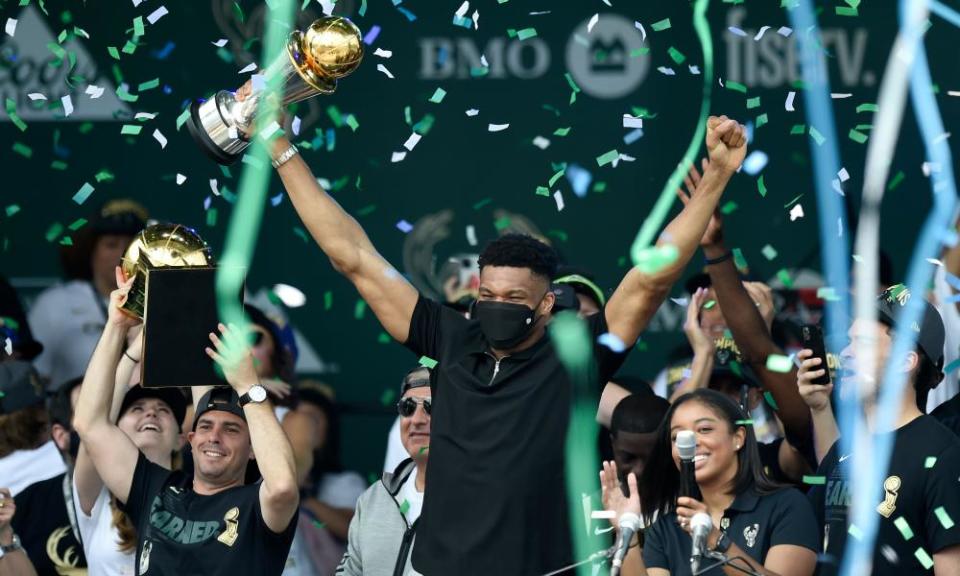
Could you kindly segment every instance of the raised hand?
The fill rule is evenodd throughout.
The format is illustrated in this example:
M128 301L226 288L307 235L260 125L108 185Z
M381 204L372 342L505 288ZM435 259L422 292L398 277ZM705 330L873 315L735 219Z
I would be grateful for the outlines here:
M254 362L254 357L248 344L235 326L228 327L221 323L217 325L222 337L211 331L209 337L215 349L209 347L205 348L206 354L220 366L228 383L240 395L247 392L251 387L259 383L259 378L257 374Z
M722 244L723 240L723 228L722 217L718 209L714 213L700 242L700 246L710 246ZM684 178L684 183L686 190L678 189L677 195L685 207L695 195L700 184L702 177L701 173L693 163L689 169L687 174ZM710 167L710 161L706 158L702 158L701 163L702 169L705 174Z
M619 521L622 515L629 512L642 516L636 475L632 472L628 474L627 479L629 494L625 495L622 491L617 471L616 461L603 461L603 468L600 472L600 480L602 492L602 502L604 510L616 512L616 517L610 520L611 524L619 530Z
M110 293L110 304L108 307L108 324L121 329L127 330L140 324L141 320L123 310L121 307L126 303L131 289L134 283L135 277L125 278L120 266L115 267L115 275L118 288Z
M827 373L825 367L819 367L823 360L813 357L813 351L809 349L803 349L797 353L797 359L801 361L797 374L797 382L800 395L812 411L830 410L830 400L834 385L832 381L829 385L819 385L810 383L815 379Z
M691 346L696 354L703 354L710 355L714 354L715 348L715 341L700 327L699 313L702 308L707 295L707 290L704 288L698 288L696 292L691 296L687 309L686 320L684 324L684 331Z
M743 285L757 306L766 323L768 330L772 327L772 323L775 317L776 313L773 300L773 293L769 286L761 282L744 282Z
M744 159L747 151L745 129L741 124L725 116L712 116L707 120L706 145L711 165L716 169L729 175L738 170Z

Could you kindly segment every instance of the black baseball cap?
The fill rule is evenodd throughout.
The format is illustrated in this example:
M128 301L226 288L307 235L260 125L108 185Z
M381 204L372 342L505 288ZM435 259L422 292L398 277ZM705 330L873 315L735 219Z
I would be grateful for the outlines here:
M410 370L404 377L401 383L401 396L403 396L408 390L421 387L430 386L431 370L423 366L419 366Z
M919 324L915 323L909 328L916 334L916 346L920 348L938 370L942 370L944 362L945 328L941 315L934 306L924 299L922 303L924 308L922 318ZM900 329L899 319L912 295L908 288L902 284L896 284L882 292L877 299L877 304L880 322L894 329Z
M121 417L133 403L141 399L148 398L155 398L163 401L169 406L178 425L181 429L186 412L187 401L184 395L179 389L166 387L160 388L146 388L138 385L131 388L126 394L122 402L119 414Z
M13 349L20 353L20 357L26 360L32 360L44 350L41 343L34 339L22 305L16 291L6 278L0 275L0 350L4 346L6 337L10 339ZM4 354L0 352L0 358Z
M10 414L29 407L44 403L43 388L33 367L29 362L17 360L0 361L0 414Z
M201 416L207 412L217 410L227 412L236 415L246 422L246 418L243 410L239 404L239 396L232 388L226 387L215 387L204 395L197 404L196 411L193 423L194 432Z

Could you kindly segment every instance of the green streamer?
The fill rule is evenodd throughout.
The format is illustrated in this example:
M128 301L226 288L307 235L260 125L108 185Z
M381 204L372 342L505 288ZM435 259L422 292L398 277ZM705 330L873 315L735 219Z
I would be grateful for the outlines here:
M699 119L695 133L680 163L671 175L661 193L651 213L642 225L631 248L631 259L635 265L644 260L644 253L650 249L651 244L667 215L675 199L675 192L680 186L689 166L693 164L697 152L702 144L706 129L706 121L709 114L711 100L714 64L713 59L712 39L706 17L709 0L697 0L694 6L693 24L702 48L704 67L703 75L704 85Z
M246 271L249 267L258 235L268 192L270 176L267 145L259 138L255 138L247 154L252 155L254 162L244 162L240 179L238 198L228 225L224 252L217 271L216 284L219 316L223 322L243 326L245 322L242 306L237 297L243 287ZM292 0L275 0L264 39L260 62L273 62L284 46L288 32L293 25L296 6ZM260 120L260 125L266 125L276 118L276 110L270 110L269 116ZM276 92L279 86L268 84L265 91ZM267 102L271 99L266 94L260 102Z

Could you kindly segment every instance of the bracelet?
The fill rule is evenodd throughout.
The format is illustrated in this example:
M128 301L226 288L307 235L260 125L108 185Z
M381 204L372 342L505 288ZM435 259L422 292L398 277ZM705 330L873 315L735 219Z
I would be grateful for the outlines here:
M139 360L134 358L129 354L127 350L124 350L123 355L127 357L130 360L135 363L139 363L141 361Z
M295 155L299 152L295 145L291 144L290 147L280 154L276 159L272 160L272 164L274 168L278 168L284 164L288 161Z
M733 251L728 251L723 255L713 259L705 258L705 265L707 266L719 264L727 261L733 258Z

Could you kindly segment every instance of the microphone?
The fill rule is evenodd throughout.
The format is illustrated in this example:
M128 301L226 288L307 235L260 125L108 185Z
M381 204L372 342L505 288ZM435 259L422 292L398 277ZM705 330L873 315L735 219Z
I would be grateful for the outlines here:
M713 523L711 518L706 512L699 512L691 518L690 524L693 534L692 538L691 563L691 571L695 576L699 570L701 558L707 555L707 540L713 528Z
M688 430L682 430L677 434L676 441L677 449L681 460L680 469L680 488L679 495L689 497L702 502L702 496L695 477L695 465L694 460L696 453L696 441L695 432Z
M632 512L627 512L622 515L619 522L620 534L620 538L611 565L611 576L617 576L619 572L630 545L630 543L634 535L642 529L642 523L640 517Z

